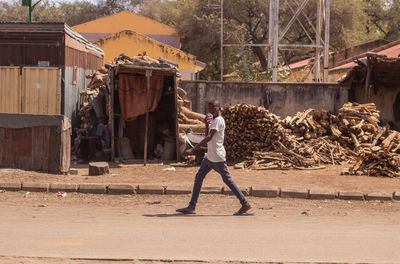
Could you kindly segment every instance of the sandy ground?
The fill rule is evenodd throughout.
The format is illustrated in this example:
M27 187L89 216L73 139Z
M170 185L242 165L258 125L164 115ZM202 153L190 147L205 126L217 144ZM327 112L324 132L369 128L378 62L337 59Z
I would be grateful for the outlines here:
M232 212L240 205L234 197L221 195L200 195L196 216L187 216L176 214L175 209L186 205L190 195L125 195L115 196L72 193L60 198L53 194L45 193L6 192L0 194L0 209L3 213L0 219L0 264L25 263L29 264L50 263L153 263L157 264L174 261L192 260L210 263L235 263L250 262L275 263L400 263L399 245L400 202L351 202L339 200L325 201L315 201L296 199L272 199L249 197L255 215L247 217L232 216ZM237 244L235 240L243 241L242 245Z
M342 169L351 165L328 165L325 169L319 170L236 170L229 166L232 177L238 185L247 187L259 185L272 186L277 186L283 188L299 188L314 189L327 188L339 191L355 191L370 192L377 191L391 193L396 191L400 191L400 178L395 178L362 176L340 175ZM127 183L137 185L137 184L176 185L192 186L194 177L199 167L175 167L177 171L164 171L163 169L171 167L170 165L152 164L145 166L141 164L110 164L110 174L101 176L88 176L88 167L84 165L75 166L78 170L78 175L59 175L42 173L11 169L0 169L0 182L18 181L51 183L52 182L91 183ZM204 186L223 186L223 182L217 172L211 171L205 180Z

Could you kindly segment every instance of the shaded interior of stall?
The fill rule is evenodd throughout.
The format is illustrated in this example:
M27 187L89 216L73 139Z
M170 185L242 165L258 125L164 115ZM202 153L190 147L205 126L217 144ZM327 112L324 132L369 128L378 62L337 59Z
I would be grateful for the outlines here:
M176 70L167 68L163 69L147 67L138 67L127 65L120 65L115 70L113 85L114 97L113 115L114 119L115 156L119 158L126 147L123 138L128 138L134 159L143 159L145 150L146 120L147 83L146 70L151 72L151 76L149 82L149 104L147 148L147 159L173 160L178 158L176 144L177 133Z

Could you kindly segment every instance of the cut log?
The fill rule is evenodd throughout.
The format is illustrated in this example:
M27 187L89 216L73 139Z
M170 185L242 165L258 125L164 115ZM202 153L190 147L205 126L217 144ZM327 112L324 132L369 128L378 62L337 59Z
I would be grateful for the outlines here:
M187 93L186 91L179 87L178 86L177 91L179 96L183 99L186 97Z
M89 176L97 176L107 174L109 174L109 164L106 162L90 162L89 165Z
M179 133L184 132L185 132L189 129L190 129L194 132L201 133L205 133L205 124L196 124L192 125L188 124L179 124L178 127Z
M198 113L190 111L189 109L183 106L180 106L180 111L187 117L191 119L196 119L203 122L205 121L205 115L203 114Z

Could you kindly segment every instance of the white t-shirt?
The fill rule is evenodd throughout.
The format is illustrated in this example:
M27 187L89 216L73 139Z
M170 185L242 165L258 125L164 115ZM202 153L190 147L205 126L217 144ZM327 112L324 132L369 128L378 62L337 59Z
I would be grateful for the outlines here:
M219 116L214 119L213 120L210 125L209 130L210 131L214 129L216 132L213 136L211 140L207 143L208 147L207 154L207 159L212 162L222 162L226 161L226 153L223 143L224 145L224 137L225 123L224 119L220 116Z

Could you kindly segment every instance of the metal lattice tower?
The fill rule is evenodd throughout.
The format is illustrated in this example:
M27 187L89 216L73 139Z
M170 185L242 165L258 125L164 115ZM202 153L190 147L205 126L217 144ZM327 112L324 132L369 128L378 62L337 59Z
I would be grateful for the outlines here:
M310 4L311 0L269 0L269 30L268 43L264 44L232 44L224 43L223 36L224 38L224 0L220 0L220 4L218 5L211 3L214 1L208 0L208 6L214 9L219 8L221 17L220 60L221 58L221 81L223 81L223 59L224 47L241 46L246 46L250 47L254 46L265 47L268 51L268 68L272 70L272 82L277 82L278 68L278 56L279 50L296 49L305 49L309 50L310 48L315 50L315 62L309 73L314 72L314 82L328 82L329 50L329 35L330 13L330 0L316 0L316 21L313 22L307 15L304 10ZM305 32L311 44L294 43L288 44L281 43L282 39L296 22ZM283 30L280 33L279 22L279 5L282 4L291 11L293 15L289 22L285 25ZM308 31L300 18L304 18L311 27L313 32ZM323 62L322 79L321 77L321 58L323 58ZM315 35L315 39L310 36Z

